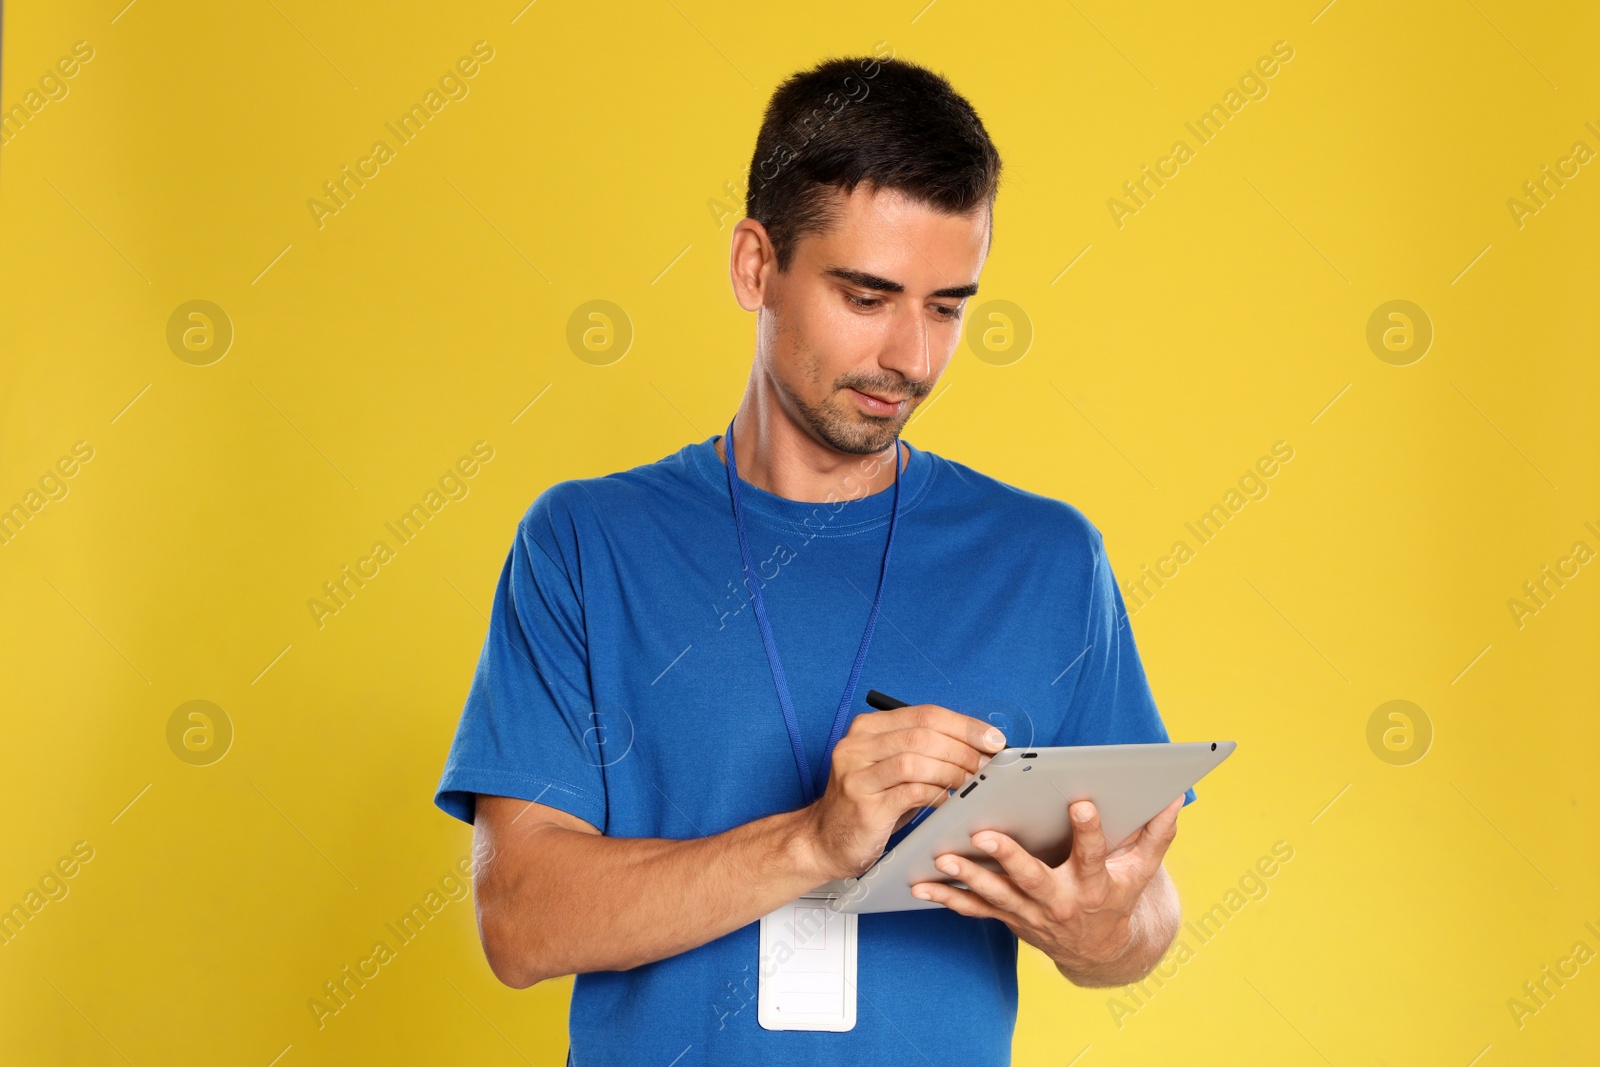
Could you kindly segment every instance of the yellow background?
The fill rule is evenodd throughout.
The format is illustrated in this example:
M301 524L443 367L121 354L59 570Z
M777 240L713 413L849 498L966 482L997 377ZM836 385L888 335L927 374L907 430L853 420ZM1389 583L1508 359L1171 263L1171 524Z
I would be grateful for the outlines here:
M1101 527L1122 579L1155 561L1279 439L1295 458L1136 615L1135 631L1173 738L1237 738L1239 752L1200 787L1167 860L1192 921L1282 841L1294 857L1203 947L1119 1026L1107 1002L1125 991L1075 989L1025 950L1017 1063L1559 1064L1592 1057L1600 965L1591 961L1520 1027L1506 1002L1581 942L1600 952L1596 701L1600 566L1590 563L1519 629L1506 602L1581 540L1600 551L1595 419L1600 164L1592 162L1519 228L1506 203L1581 140L1600 151L1599 19L1592 4L1426 3L1111 5L629 3L336 4L108 1L6 4L1 104L9 111L81 39L95 54L0 152L0 506L11 507L80 439L95 455L0 553L5 693L0 906L19 902L79 840L95 854L0 952L0 1059L8 1063L563 1063L570 978L519 992L498 985L482 960L469 900L452 903L320 1031L306 1003L470 851L470 830L431 805L516 520L545 485L647 462L722 430L743 388L754 334L727 287L727 236L707 201L741 195L760 114L778 81L824 56L886 49L944 72L980 111L1007 165L982 296L1020 306L1035 332L1024 358L998 366L963 346L907 437L1006 481L1073 502ZM496 450L470 487L320 630L305 605L479 439ZM319 230L306 204L481 39L495 50L469 87ZM609 366L580 361L565 342L568 315L593 298L616 302L634 325L632 348ZM1368 316L1395 298L1424 308L1436 335L1421 361L1393 367L1366 345ZM194 367L167 347L168 317L197 298L224 308L236 335L224 359ZM215 702L235 731L224 759L195 767L168 748L167 720L190 699ZM1389 765L1366 742L1369 716L1394 698L1420 706L1435 736L1419 762ZM1184 130L1281 39L1295 57L1204 147ZM1106 202L1183 137L1196 157L1119 229Z

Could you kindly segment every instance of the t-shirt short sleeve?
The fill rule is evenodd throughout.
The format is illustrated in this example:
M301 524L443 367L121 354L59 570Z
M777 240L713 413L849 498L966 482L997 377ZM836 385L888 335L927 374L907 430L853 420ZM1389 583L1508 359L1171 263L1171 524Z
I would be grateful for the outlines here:
M1170 742L1170 737L1159 714L1135 642L1124 600L1113 574L1100 533L1095 530L1090 539L1093 546L1088 617L1081 647L1082 662L1067 719L1071 745L1096 745ZM1185 792L1185 806L1197 798L1192 787Z
M520 522L495 592L489 628L434 800L442 810L467 822L474 821L476 794L516 797L558 808L604 831L607 811L604 777L595 734L582 599L566 559L576 559L574 523L552 487L541 494Z

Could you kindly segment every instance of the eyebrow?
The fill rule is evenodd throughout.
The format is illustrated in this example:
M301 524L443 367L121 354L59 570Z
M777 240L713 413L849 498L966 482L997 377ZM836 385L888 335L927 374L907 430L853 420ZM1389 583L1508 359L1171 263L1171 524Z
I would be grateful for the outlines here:
M841 280L861 288L882 292L901 293L905 291L904 285L861 270L835 266L824 269L823 275ZM929 296L951 298L963 298L975 295L978 291L978 285L974 283L966 285L942 288L933 292Z

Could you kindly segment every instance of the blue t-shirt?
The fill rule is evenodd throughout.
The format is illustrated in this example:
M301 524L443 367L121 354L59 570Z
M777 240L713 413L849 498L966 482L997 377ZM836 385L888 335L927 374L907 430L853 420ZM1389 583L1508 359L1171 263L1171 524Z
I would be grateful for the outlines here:
M743 575L726 474L712 437L627 472L557 483L539 495L520 522L496 591L490 627L436 795L442 810L470 822L477 793L535 800L581 818L609 836L692 840L804 805L802 788ZM1073 506L1007 485L952 460L912 447L901 477L901 510L879 621L854 703L861 714L869 687L912 703L935 703L994 723L1014 747L1167 741L1098 530ZM857 1025L846 1033L765 1031L757 1023L758 924L753 923L690 951L634 969L577 975L569 1014L572 1065L627 1065L1008 1064L1017 1006L1017 939L1002 922L932 909L859 917ZM803 503L740 485L750 547L814 774L865 626L882 556L894 489L860 496L860 481L833 503Z

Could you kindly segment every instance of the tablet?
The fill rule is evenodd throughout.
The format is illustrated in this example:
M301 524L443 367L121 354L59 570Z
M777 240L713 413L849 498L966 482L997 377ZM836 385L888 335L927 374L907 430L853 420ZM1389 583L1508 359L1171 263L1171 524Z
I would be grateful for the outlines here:
M942 904L912 897L910 887L919 882L937 882L968 888L933 866L936 857L954 852L998 872L999 862L972 846L971 835L985 829L1003 832L1052 867L1067 860L1073 843L1068 805L1084 798L1095 803L1108 845L1113 850L1233 752L1235 741L1217 741L1003 749L977 774L971 776L860 877L828 882L805 896L827 900L831 909L849 914L941 908Z

